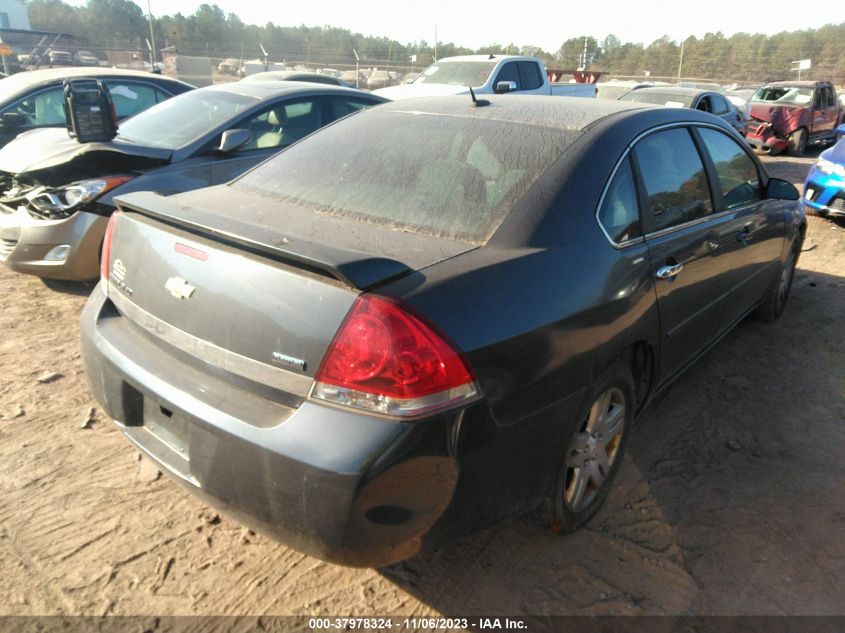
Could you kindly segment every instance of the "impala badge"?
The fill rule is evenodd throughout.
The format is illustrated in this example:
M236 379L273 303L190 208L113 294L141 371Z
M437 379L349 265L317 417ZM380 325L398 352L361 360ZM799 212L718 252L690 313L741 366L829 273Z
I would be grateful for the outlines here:
M304 360L293 357L277 352L273 352L272 355L274 361L280 364L293 369L297 369L304 372L306 368L306 363Z
M191 298L196 289L195 287L191 285L184 279L180 277L172 277L166 281L165 287L173 297L182 300Z

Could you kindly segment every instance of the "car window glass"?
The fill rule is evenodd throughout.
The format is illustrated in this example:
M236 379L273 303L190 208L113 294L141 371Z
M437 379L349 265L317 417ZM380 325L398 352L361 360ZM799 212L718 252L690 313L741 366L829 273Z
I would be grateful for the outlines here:
M170 149L175 149L197 140L217 127L233 119L241 112L254 104L255 98L210 89L187 92L158 104L120 123L118 130L118 137L134 143Z
M358 111L371 107L377 103L354 98L340 97L331 97L330 102L332 120L338 119Z
M727 209L729 209L756 201L761 198L761 187L756 166L752 160L737 142L722 133L712 129L703 128L699 130L702 140L714 164Z
M285 104L279 104L260 113L241 126L249 130L252 134L252 140L241 148L242 150L267 149L288 146L319 128L322 124L321 108L319 99L312 98Z
M723 97L716 95L712 95L711 98L712 110L713 114L718 115L723 115L727 113L729 109L728 103Z
M19 114L24 120L23 125L36 126L64 125L66 121L63 107L64 99L62 86L57 86L23 98L12 105L6 112L13 112Z
M825 97L825 102L824 107L831 107L835 106L835 99L832 88L826 86L823 90Z
M599 212L599 220L612 241L619 243L638 237L642 235L636 190L629 160L625 159L620 166L609 187Z
M414 233L473 243L485 243L531 186L553 164L580 133L554 128L492 120L386 111L374 108L344 119L279 154L230 185L236 189L249 191L323 214Z
M517 90L521 90L520 80L517 62L509 62L504 64L500 71L494 84L494 88L499 82L506 81L514 81L517 85Z
M522 88L526 90L533 90L539 88L544 84L541 76L537 62L524 61L519 63L520 68L519 68L523 84Z
M633 90L618 98L621 101L627 101L656 104L661 106L689 108L693 105L694 97L687 94L683 94L668 92L653 92L648 89L641 89L639 90Z
M709 192L706 174L698 152L688 131L682 127L652 134L640 141L635 150L646 191L653 230L657 231L697 219L712 213L713 207Z
M145 110L157 103L156 90L151 86L134 82L118 81L106 81L106 85L109 89L118 119L126 118Z

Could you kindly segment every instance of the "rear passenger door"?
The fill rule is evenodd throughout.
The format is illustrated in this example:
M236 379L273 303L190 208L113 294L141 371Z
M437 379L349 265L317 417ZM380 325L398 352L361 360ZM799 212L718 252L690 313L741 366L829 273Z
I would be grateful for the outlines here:
M773 281L773 275L778 272L783 240L784 215L780 201L764 200L761 175L756 162L745 147L733 137L718 129L698 126L695 132L704 151L705 161L716 189L714 199L716 214L725 216L721 223L722 227L712 247L721 251L720 257L729 268L731 292L719 328L720 332L729 328L759 302Z
M714 214L713 196L709 178L696 141L687 127L676 127L655 132L639 140L634 147L633 156L639 176L640 203L653 280L659 308L662 335L660 381L665 381L680 371L711 343L718 332L732 280L730 262L718 245L731 230L724 214Z

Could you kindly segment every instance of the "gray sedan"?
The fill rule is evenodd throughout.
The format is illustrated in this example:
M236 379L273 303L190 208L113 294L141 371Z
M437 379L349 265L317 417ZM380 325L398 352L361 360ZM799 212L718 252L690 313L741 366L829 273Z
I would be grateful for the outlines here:
M668 107L690 108L710 113L721 118L739 132L744 132L745 125L735 106L720 93L692 88L672 87L667 86L642 88L632 91L620 97L619 100L653 104Z
M329 123L364 108L384 102L384 98L354 89L297 82L266 81L218 85L192 91L156 106L124 122L111 142L81 144L69 138L65 129L36 130L11 142L0 153L0 261L13 270L56 279L85 280L98 276L99 256L108 217L114 210L113 196L134 191L153 191L166 195L224 183L238 176L276 152Z

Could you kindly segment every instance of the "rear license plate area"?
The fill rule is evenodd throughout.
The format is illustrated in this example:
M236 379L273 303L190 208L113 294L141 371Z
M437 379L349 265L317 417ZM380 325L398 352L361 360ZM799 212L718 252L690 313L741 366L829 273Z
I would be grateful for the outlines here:
M188 422L183 415L162 405L150 398L145 396L143 406L143 425L146 430L173 451L187 460L189 452L189 441L190 431Z

